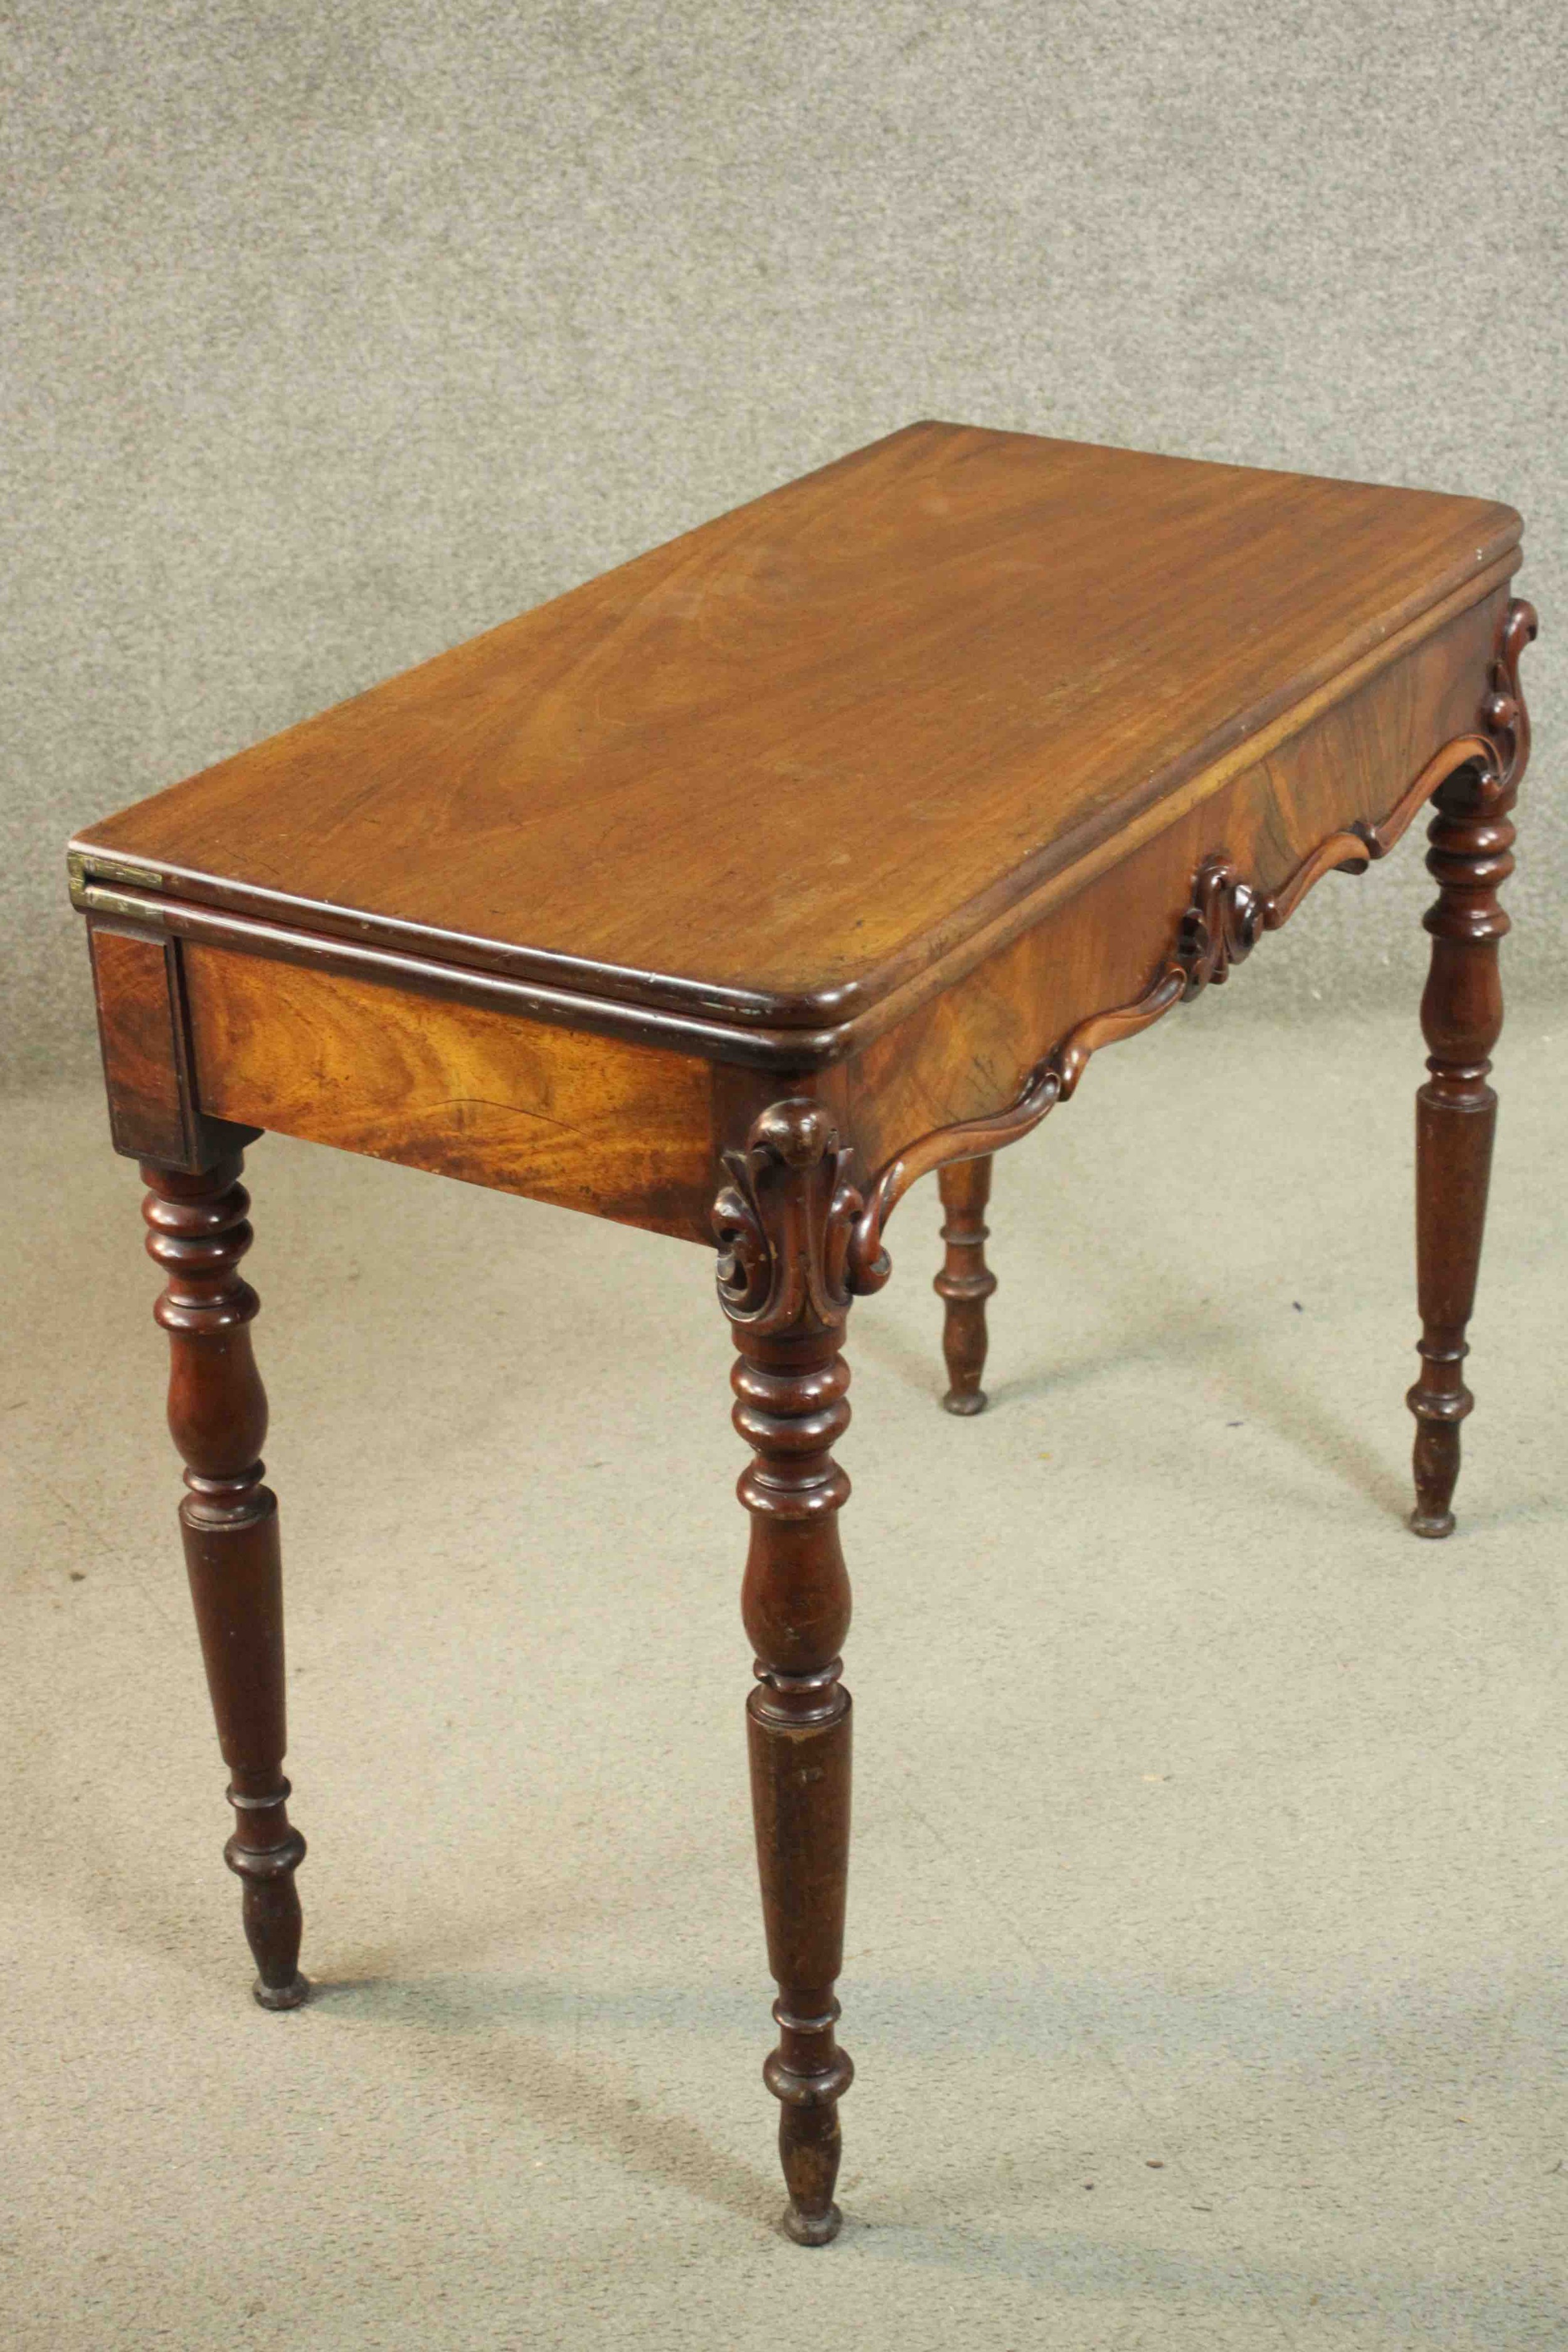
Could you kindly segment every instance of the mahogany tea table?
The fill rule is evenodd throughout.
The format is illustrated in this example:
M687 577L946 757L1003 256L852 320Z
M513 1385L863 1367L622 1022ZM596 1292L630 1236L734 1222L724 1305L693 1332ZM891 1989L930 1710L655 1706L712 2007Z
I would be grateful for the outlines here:
M298 2004L301 1838L288 1820L280 1580L275 1497L262 1483L266 1403L251 1355L242 1148L273 1129L717 1247L718 1307L731 1324L750 1543L741 1604L756 1665L746 1725L777 2046L767 2059L795 2239L817 2246L837 2230L838 2103L853 2070L836 2040L848 1844L851 1709L839 1673L851 1602L837 1522L849 1486L832 1452L850 1420L842 1346L850 1302L888 1282L887 1223L918 1178L941 1171L949 1408L982 1408L990 1158L1075 1093L1090 1056L1219 981L1325 877L1382 859L1430 801L1431 967L1421 1013L1429 1055L1415 1109L1419 1340L1413 1528L1446 1537L1469 1396L1463 1371L1488 1184L1511 808L1530 742L1517 667L1536 620L1508 587L1520 561L1520 518L1491 503L922 422L849 456L88 830L70 849L73 898L89 919L113 1144L140 1161L173 1363L168 1417L185 1467L184 1547L237 1826L227 1846L266 2007Z

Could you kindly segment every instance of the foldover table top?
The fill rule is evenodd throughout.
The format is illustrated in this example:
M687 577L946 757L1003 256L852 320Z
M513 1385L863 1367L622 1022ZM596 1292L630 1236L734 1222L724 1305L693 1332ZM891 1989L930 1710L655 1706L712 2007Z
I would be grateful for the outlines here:
M1488 575L1512 568L1520 517L1486 500L1243 468L928 421L840 459L85 831L72 846L79 876L142 886L168 898L705 1022L809 1029L851 1018L986 938L1026 923L1037 902L1106 840L1169 819L1172 797L1201 795L1269 729Z

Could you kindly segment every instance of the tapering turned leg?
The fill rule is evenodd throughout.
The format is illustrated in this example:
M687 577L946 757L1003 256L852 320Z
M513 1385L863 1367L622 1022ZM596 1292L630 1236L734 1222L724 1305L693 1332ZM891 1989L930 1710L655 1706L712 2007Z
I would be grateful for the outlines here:
M1430 1075L1416 1097L1417 1257L1421 1371L1406 1400L1418 1423L1413 1456L1416 1502L1410 1526L1421 1537L1446 1538L1456 1525L1450 1506L1460 1464L1460 1426L1474 1401L1462 1375L1482 1241L1498 1098L1486 1080L1503 1018L1498 947L1510 923L1497 898L1497 888L1512 870L1513 826L1483 780L1468 770L1439 791L1427 865L1439 885L1439 898L1424 919L1434 947L1421 1012Z
M784 2227L801 2244L826 2244L840 2226L833 2194L842 2147L836 2104L852 2078L851 2062L837 2046L835 1985L842 1966L850 1809L851 1705L838 1676L851 1601L835 1518L848 1485L826 1449L848 1422L847 1373L833 1336L819 1345L756 1339L735 1363L736 1423L756 1452L740 1491L754 1517L742 1598L743 1621L754 1650L757 1684L746 1702L752 1789L769 1966L780 1990L773 2010L781 2039L764 2065L764 2081L781 2103L779 2147L789 2198Z
M1533 606L1515 599L1503 615L1482 722L1493 756L1457 772L1436 791L1426 865L1440 887L1437 900L1423 919L1434 943L1422 1011L1429 1077L1417 1095L1417 1255L1422 1372L1406 1398L1417 1423L1414 1459L1416 1501L1410 1525L1421 1536L1442 1538L1453 1530L1452 1498L1460 1463L1460 1425L1474 1402L1462 1375L1481 1247L1496 1115L1496 1097L1487 1082L1503 1012L1498 950L1510 925L1496 894L1513 869L1511 809L1528 764L1531 730L1518 676L1521 656L1538 632Z
M984 1220L991 1185L993 1160L989 1155L942 1166L938 1174L944 1217L941 1236L945 1245L945 1263L932 1285L945 1303L943 1349L951 1385L942 1402L947 1412L963 1416L978 1414L988 1402L981 1384L987 1349L985 1301L996 1291L996 1277L984 1262L984 1244L989 1230Z
M221 1750L232 1776L228 1794L237 1820L225 1858L241 1881L243 1924L258 1970L254 1997L266 2009L290 2009L305 2000L309 1986L298 1969L302 1918L293 1876L306 1846L286 1815L289 1785L281 1769L286 1743L282 1600L276 1498L262 1483L267 1402L252 1353L248 1326L259 1302L237 1268L252 1238L238 1151L208 1171L194 1175L144 1163L149 1252L168 1278L154 1312L171 1339L169 1426L186 1467L180 1517L188 1574Z
M729 1155L734 1183L719 1198L720 1297L736 1329L735 1424L753 1451L738 1492L752 1519L742 1606L758 1681L747 1702L751 1779L769 1965L780 1990L773 2009L780 2042L764 2064L764 2081L782 2105L778 2144L789 2197L783 2227L801 2245L826 2245L841 2226L834 2192L842 2146L836 2105L852 2080L852 2063L836 2042L848 1855L851 1700L839 1678L851 1600L837 1522L849 1486L830 1449L848 1423L848 1370L839 1351L847 1304L840 1246L849 1202L833 1125L816 1103L785 1102L753 1123L746 1153Z

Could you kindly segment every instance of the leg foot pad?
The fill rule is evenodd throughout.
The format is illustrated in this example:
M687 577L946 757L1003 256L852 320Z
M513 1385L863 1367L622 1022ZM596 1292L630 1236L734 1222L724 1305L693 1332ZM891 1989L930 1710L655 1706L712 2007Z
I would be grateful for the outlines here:
M841 2227L842 2216L837 2204L832 2205L826 2214L805 2214L792 2203L784 2212L781 2225L785 2234L797 2244L812 2247L826 2245L836 2238Z
M268 1986L258 1978L253 1985L253 1997L258 2005L268 2011L288 2011L302 2005L309 1997L310 1989L308 1978L297 1972L290 1983L281 1987Z

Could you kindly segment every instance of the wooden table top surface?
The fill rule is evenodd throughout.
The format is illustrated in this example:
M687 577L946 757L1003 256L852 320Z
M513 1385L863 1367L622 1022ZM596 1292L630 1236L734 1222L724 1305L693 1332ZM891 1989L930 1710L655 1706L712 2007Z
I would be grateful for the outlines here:
M1503 561L1521 532L1514 510L1489 501L1183 460L945 424L921 423L854 453L89 829L74 845L89 869L204 904L594 993L790 1027L860 1009L945 952L1407 625Z

